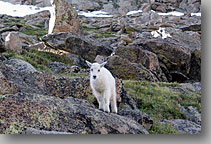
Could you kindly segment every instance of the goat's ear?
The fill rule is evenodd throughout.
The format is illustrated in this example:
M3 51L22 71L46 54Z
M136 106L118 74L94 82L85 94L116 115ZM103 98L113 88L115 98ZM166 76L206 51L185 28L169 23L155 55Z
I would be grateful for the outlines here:
M87 65L90 67L91 67L92 63L91 63L86 60Z
M108 61L104 62L101 64L100 65L101 68L105 66L107 62Z

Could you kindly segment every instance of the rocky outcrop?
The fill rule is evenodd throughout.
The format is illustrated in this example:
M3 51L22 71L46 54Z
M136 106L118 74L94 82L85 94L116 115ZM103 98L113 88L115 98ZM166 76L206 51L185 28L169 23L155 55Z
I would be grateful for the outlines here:
M117 56L114 56L110 57L106 65L106 66L113 74L119 78L124 79L144 80L155 81L157 81L157 78L148 70L141 65L140 64L132 63L129 60L125 59L122 58L116 55Z
M188 120L193 122L199 125L201 125L201 115L197 109L196 107L190 106L182 106L184 107L180 107L180 111L186 114Z
M93 41L83 36L72 33L66 33L62 32L60 33L56 33L47 35L43 37L42 36L42 41L44 41L46 45L54 49L58 49L67 51L73 54L78 55L82 58L90 61L94 61L95 57L98 55L109 56L112 52L113 51L112 48L104 46L95 41Z
M40 129L50 131L68 132L78 134L141 134L149 134L140 124L135 121L131 119L114 114L108 114L94 108L92 108L88 102L83 100L76 100L81 103L75 103L75 99L66 99L62 100L58 98L41 95L36 94L18 93L17 94L3 95L0 96L0 106L4 109L1 109L0 117L3 118L0 122L0 133L7 133L12 132L11 126L16 130L15 133L20 133L25 130L26 127L31 127L40 130Z
M135 63L139 64L143 66L150 71L157 77L159 81L167 81L166 77L165 76L160 67L159 62L157 56L153 53L149 51L145 50L144 51L142 47L135 47L121 46L116 49L115 54L119 55L119 56L128 60L133 63Z
M173 37L164 39L158 38L153 38L153 37L149 35L149 37L141 37L143 38L135 41L131 44L129 45L134 45L139 47L142 46L144 50L145 49L154 53L157 55L160 63L161 68L169 81L175 81L181 82L189 79L188 74L189 76L190 70L190 69L195 67L192 65L191 67L191 58L193 58L191 54L192 50L199 48L200 50L201 44L200 40L193 39L189 34L182 32L176 31L172 30L174 31L170 31L172 36ZM199 67L199 62L198 65Z
M26 20L26 24L40 26L44 26L46 30L49 28L50 12L47 10L43 11L42 11L35 14L25 16L24 19Z
M15 68L15 70L22 72L24 71L29 72L36 72L37 71L32 65L27 62L24 61L20 59L11 59L3 62L6 63L4 64L11 66Z
M201 11L201 0L194 0L190 1L186 0L182 0L182 1L179 6L179 8L189 13L197 12Z
M108 0L110 1L104 0L88 0L86 3L82 0L68 0L70 3L78 9L82 11L92 11L103 10L108 12L114 15L124 15L128 12L134 10L142 10L145 12L152 10L160 12L165 12L174 11L179 9L181 11L190 13L194 12L198 12L201 11L201 6L200 8L201 2L201 0L195 0L191 1L187 0L126 0L128 1L122 0Z
M189 75L190 79L194 80L195 81L201 81L201 49L196 49L192 51L191 54L191 63Z
M16 32L11 32L6 36L5 41L5 47L6 51L14 52L17 53L21 53L22 49L22 44L18 33Z
M71 32L77 34L83 34L83 30L78 20L78 16L76 10L65 0L54 0L53 4L55 5L56 18L54 27L53 32Z
M178 119L174 120L164 120L160 123L170 125L176 130L182 133L193 134L200 134L201 132L201 126L193 122L186 120L181 119Z

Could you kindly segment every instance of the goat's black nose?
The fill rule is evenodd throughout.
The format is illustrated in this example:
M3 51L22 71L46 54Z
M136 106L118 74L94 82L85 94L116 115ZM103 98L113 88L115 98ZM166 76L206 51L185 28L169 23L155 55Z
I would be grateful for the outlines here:
M96 76L94 74L93 78L96 79Z

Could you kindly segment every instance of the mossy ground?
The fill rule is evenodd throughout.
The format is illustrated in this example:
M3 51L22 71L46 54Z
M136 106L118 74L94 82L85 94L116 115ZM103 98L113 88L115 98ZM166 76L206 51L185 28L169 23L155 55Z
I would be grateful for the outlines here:
M89 35L89 33L95 33L101 38L115 37L114 34L116 33L112 32L108 32L110 31L103 32L96 28L87 28L87 25L86 24L82 24L82 28L83 26L85 36Z
M55 62L53 61L61 62L65 64L70 66L68 59L65 55L61 55L49 52L45 52L36 50L33 50L29 52L28 51L24 51L20 54L14 53L8 52L10 53L3 53L4 56L11 58L16 58L21 59L25 61L26 61L31 64L38 70L49 72L51 72L51 71L47 66L49 62Z
M132 96L141 100L140 110L146 113L154 120L154 124L152 128L148 131L153 134L171 134L171 133L175 134L179 133L169 126L160 124L160 120L167 119L186 119L186 118L185 114L179 111L180 104L182 106L193 106L197 107L200 112L201 110L201 97L200 95L195 93L187 94L169 89L169 87L182 87L177 83L152 82L142 81L124 81L124 86L128 93L132 95Z
M22 28L23 30L21 32L27 35L34 35L38 37L39 38L47 34L47 29L45 29L45 27L41 25L29 25L24 23L18 19L16 21L8 22L9 23L4 23L5 26L10 27L17 26L18 28ZM34 26L38 28L34 28L31 26Z

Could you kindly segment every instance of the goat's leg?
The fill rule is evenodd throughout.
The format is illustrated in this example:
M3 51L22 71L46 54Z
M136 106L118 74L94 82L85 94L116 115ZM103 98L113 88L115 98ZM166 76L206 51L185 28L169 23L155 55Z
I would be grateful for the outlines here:
M97 91L93 91L93 93L96 98L98 102L99 107L98 108L102 110L104 110L104 99L102 95L103 94L98 93Z
M115 88L112 92L111 101L111 109L113 113L117 113L117 105L116 96L117 98L116 94L116 90Z
M111 91L107 90L104 92L104 99L105 103L104 107L104 111L109 113L110 111L110 107L109 109L111 95Z

